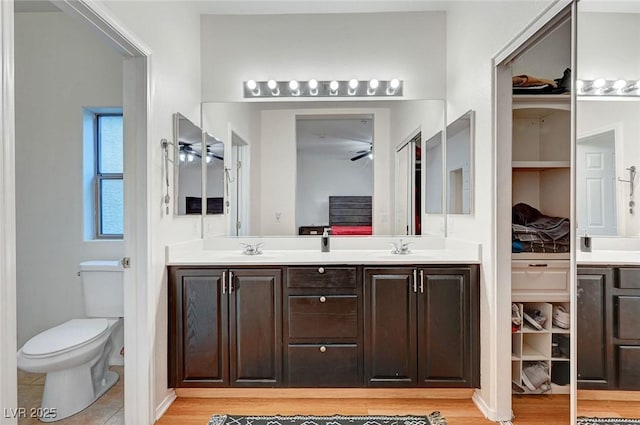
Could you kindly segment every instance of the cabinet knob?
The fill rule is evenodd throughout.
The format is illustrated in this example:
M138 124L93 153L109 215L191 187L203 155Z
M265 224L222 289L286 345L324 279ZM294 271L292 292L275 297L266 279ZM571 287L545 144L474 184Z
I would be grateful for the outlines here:
M321 353L322 352L323 353L327 351L325 350L327 350L325 346L321 346L319 349Z
M318 272L321 273L321 274L325 272L325 269L323 267L319 267L321 268L318 268Z
M325 296L321 296L319 299L320 302L322 303L326 302L326 298Z

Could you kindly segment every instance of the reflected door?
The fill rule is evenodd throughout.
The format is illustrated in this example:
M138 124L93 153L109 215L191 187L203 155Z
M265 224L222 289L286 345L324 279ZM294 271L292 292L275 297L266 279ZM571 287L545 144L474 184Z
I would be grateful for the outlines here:
M421 234L421 215L420 211L421 201L420 192L421 194L421 154L420 147L421 133L419 132L406 143L396 150L395 196L395 235L412 235Z
M248 144L234 132L232 132L232 144L231 167L227 169L227 200L228 212L230 216L230 235L235 236L244 236L249 234L248 199L248 194L246 188L246 183L248 180L248 162L246 161Z
M582 225L580 230L592 235L617 235L616 187L615 178L615 134L613 130L578 140L577 149L577 205L582 206L577 209L578 221Z

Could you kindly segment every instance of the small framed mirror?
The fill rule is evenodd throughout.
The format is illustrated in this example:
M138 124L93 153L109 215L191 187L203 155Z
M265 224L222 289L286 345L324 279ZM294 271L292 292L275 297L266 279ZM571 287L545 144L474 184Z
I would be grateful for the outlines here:
M203 170L202 166L203 142L203 134L201 128L179 113L174 113L174 140L176 141L175 172L174 178L175 196L175 212L179 215L197 215L202 214L202 182Z
M203 133L204 144L206 147L205 156L205 173L206 209L206 214L224 214L224 143L219 139L207 132Z
M473 160L475 117L475 112L470 110L447 126L446 157L446 178L447 214L471 214L473 210Z

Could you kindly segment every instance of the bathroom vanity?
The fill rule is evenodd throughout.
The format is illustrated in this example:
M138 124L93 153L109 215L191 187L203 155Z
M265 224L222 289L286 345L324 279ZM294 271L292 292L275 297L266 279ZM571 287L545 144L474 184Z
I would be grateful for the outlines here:
M450 249L431 249L404 255L393 255L387 250L342 250L325 253L304 250L271 252L255 256L244 256L223 251L171 259L169 265L169 386L174 387L423 387L479 387L479 262L477 256L467 257Z
M578 252L577 293L578 389L640 390L640 327L638 326L640 314L640 252L636 251L611 251Z

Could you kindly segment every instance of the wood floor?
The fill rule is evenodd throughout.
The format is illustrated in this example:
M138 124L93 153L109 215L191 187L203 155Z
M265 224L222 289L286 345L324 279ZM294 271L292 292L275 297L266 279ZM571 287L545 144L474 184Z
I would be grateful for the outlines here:
M156 425L206 425L210 416L215 413L242 415L273 415L277 414L286 415L303 414L330 415L338 413L348 415L386 415L427 414L438 409L447 420L449 425L470 425L495 424L485 418L470 399L454 399L404 398L385 399L377 398L322 399L314 398L295 399L259 398L250 399L208 398L181 398L176 400ZM513 406L516 418L512 421L514 425L569 425L569 396L553 396L542 396L514 397Z

